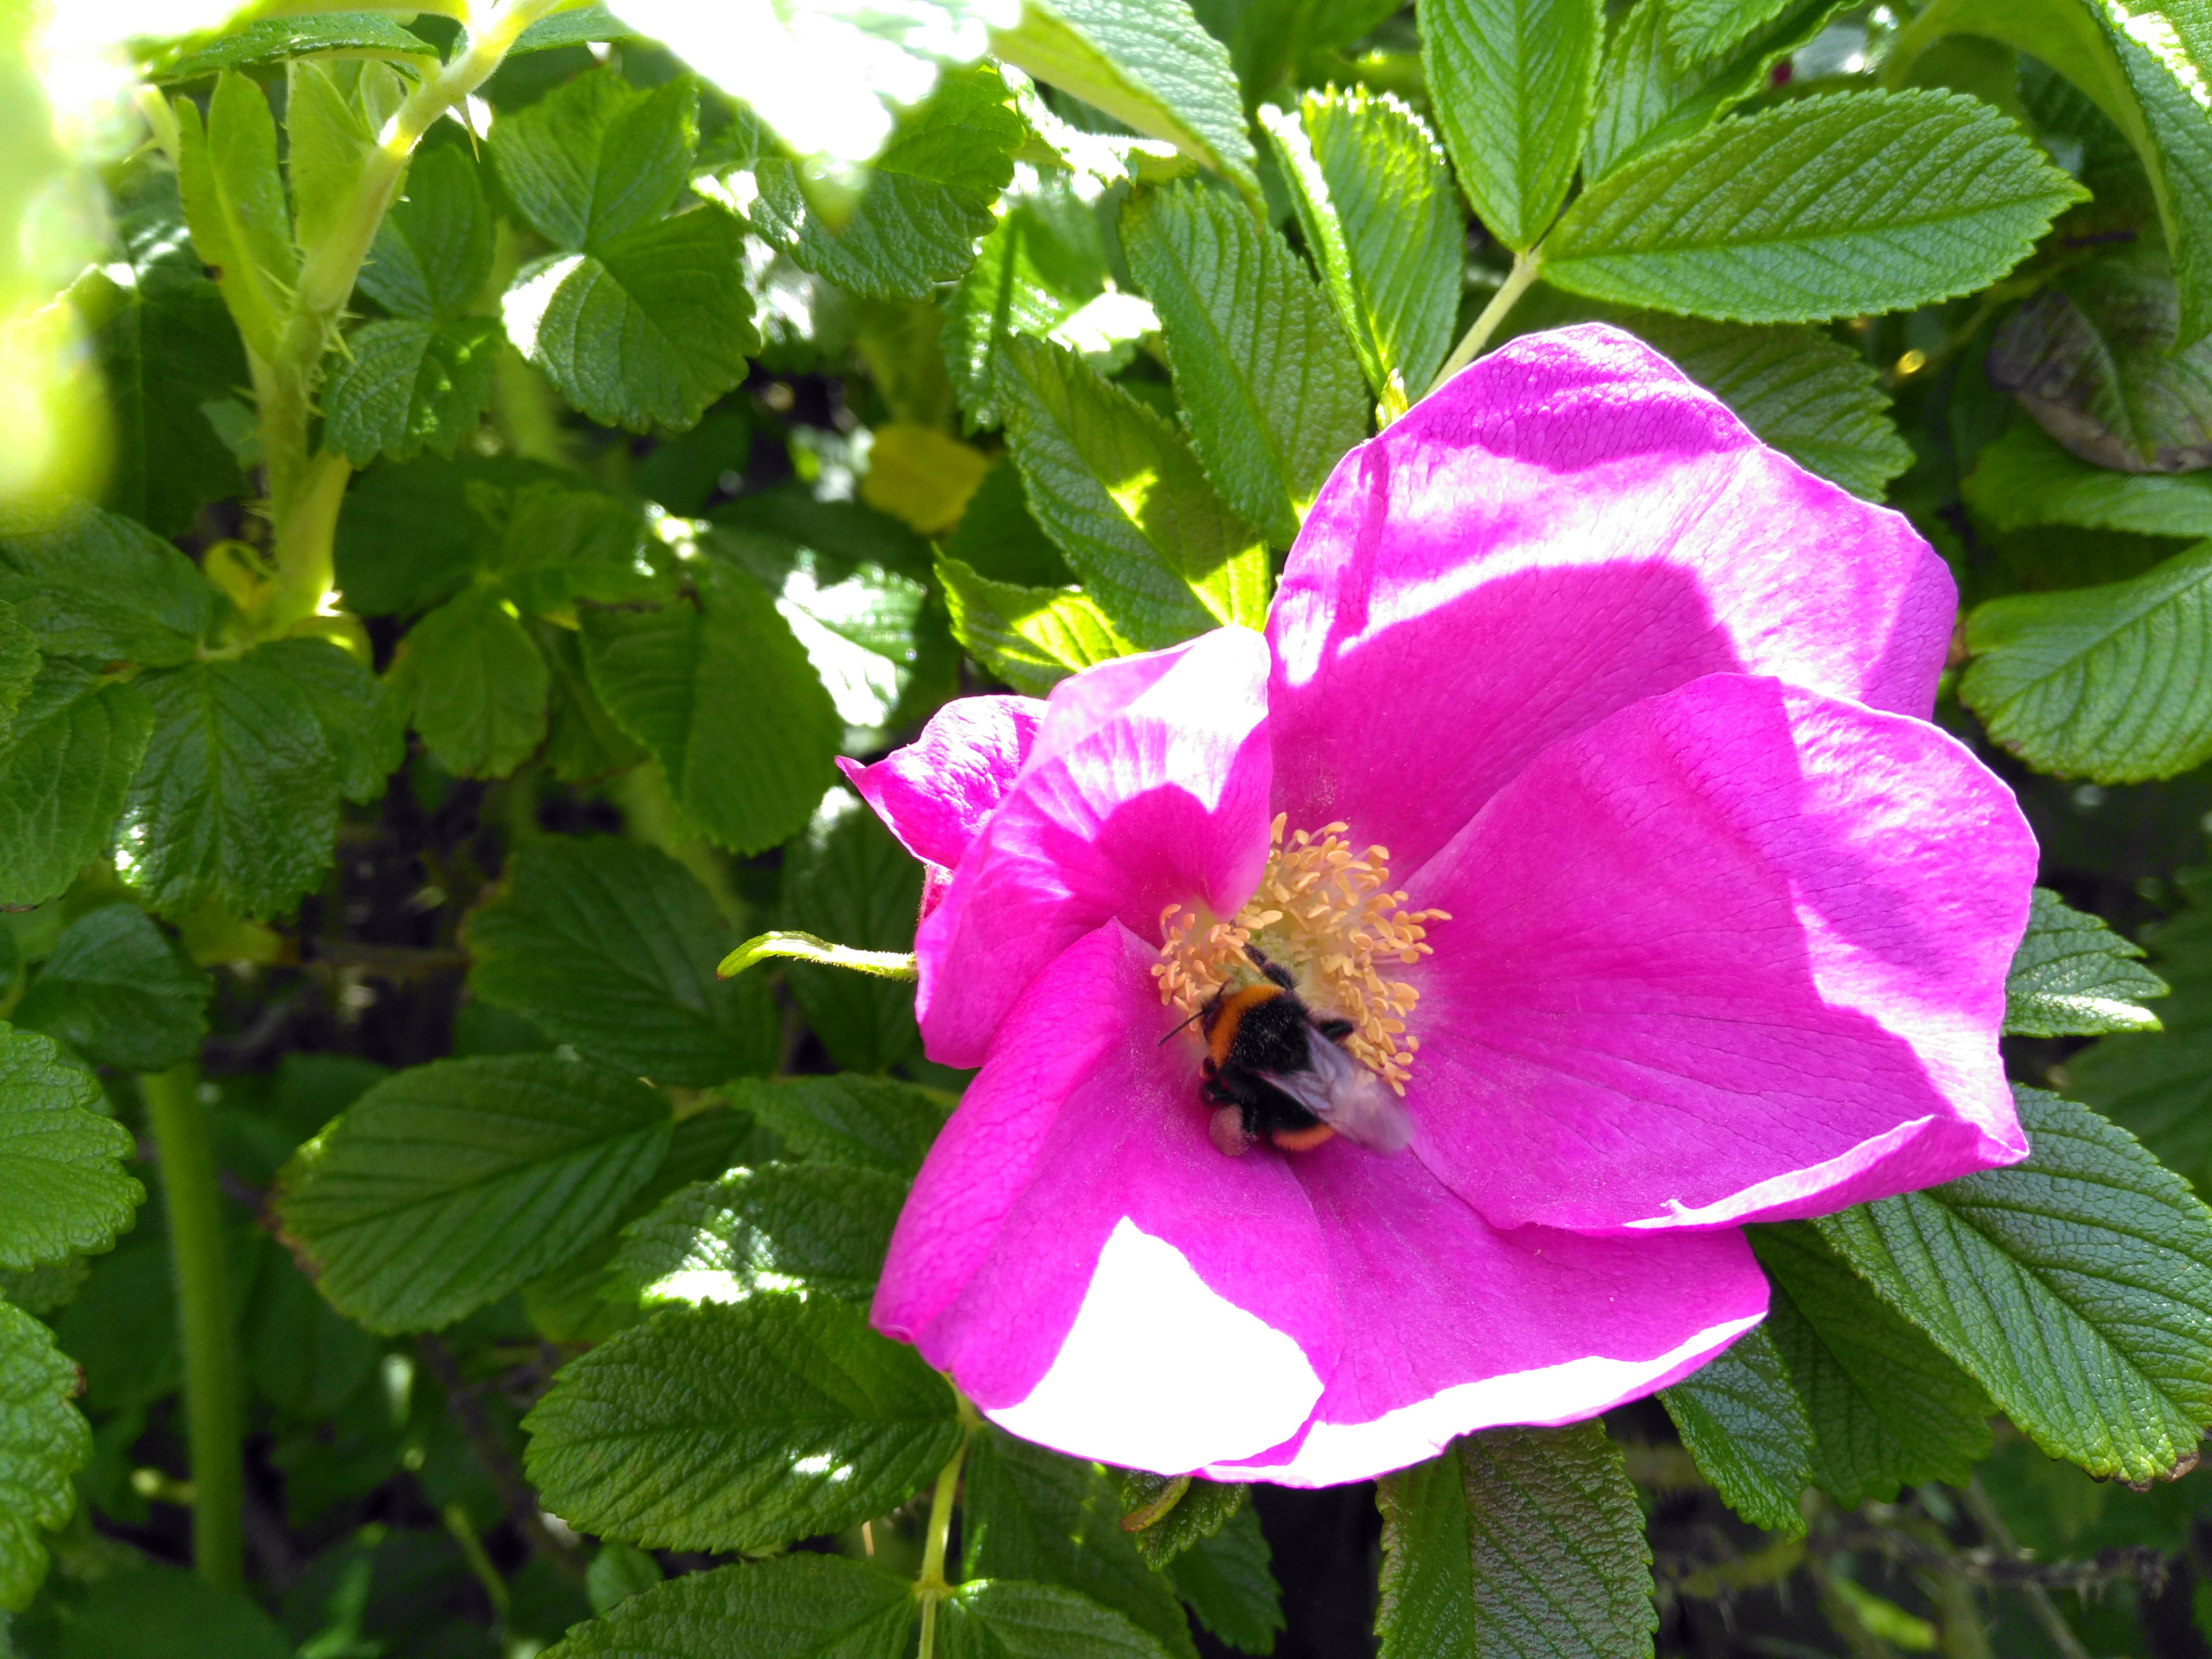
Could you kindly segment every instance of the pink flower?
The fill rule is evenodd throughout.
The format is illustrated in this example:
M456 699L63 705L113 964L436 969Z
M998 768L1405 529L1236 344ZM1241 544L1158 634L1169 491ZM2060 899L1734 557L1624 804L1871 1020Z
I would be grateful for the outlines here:
M1518 340L1477 363L1337 466L1293 548L1265 636L1232 629L1073 677L1047 700L975 698L947 707L917 744L850 775L934 878L918 939L920 1022L933 1059L981 1070L927 1159L898 1225L872 1312L1011 1431L1076 1455L1158 1471L1328 1485L1405 1466L1480 1426L1577 1420L1680 1379L1760 1320L1768 1292L1741 1225L1813 1215L2014 1161L2026 1153L1996 1052L2005 969L2025 926L2036 847L2008 790L1928 716L1955 607L1946 568L1897 514L1861 502L1760 445L1722 404L1630 337L1589 325ZM1305 1001L1352 1024L1344 1048L1401 1097L1412 1146L1395 1157L1338 1135L1308 1151L1216 1149L1200 1025L1170 1036L1219 988L1258 981L1244 939L1295 971Z

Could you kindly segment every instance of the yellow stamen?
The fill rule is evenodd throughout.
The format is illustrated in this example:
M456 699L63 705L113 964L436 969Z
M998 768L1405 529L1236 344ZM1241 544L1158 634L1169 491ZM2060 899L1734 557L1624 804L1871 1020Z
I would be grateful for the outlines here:
M1260 977L1245 951L1250 945L1298 976L1300 994L1321 1016L1341 1016L1355 1027L1344 1047L1402 1095L1419 1042L1406 1029L1419 994L1411 983L1382 978L1376 963L1411 964L1432 953L1425 924L1451 920L1442 909L1406 910L1407 893L1390 887L1388 849L1372 845L1361 859L1343 838L1349 826L1340 822L1286 837L1285 814L1271 824L1269 860L1256 891L1234 918L1223 922L1177 902L1161 913L1162 959L1152 968L1164 1002L1194 1015L1224 984L1249 984Z

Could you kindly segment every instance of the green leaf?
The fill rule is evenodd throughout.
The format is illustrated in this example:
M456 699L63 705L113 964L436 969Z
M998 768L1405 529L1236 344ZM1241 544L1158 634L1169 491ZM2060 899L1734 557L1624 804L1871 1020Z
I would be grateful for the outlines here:
M1118 1522L1124 1506L1114 1486L1096 1465L1035 1446L987 1425L972 1437L964 1478L961 1577L968 1579L1041 1580L1061 1585L1129 1620L1169 1654L1194 1655L1184 1614L1168 1577L1148 1568Z
M1595 1422L1563 1429L1501 1429L1462 1437L1441 1456L1383 1479L1377 1488L1384 1517L1383 1561L1377 1621L1382 1659L1454 1651L1540 1655L1650 1654L1656 1619L1643 1521L1618 1451Z
M1683 64L1668 45L1668 8L1660 0L1642 0L1616 21L1600 69L1594 118L1582 159L1585 182L1594 182L1634 156L1704 129L1732 107L1767 88L1774 65L1813 39L1845 0L1795 0L1771 22L1722 58L1710 64Z
M154 710L154 731L144 765L128 795L118 835L118 866L126 881L159 913L179 917L211 902L234 915L263 919L286 911L319 884L334 848L338 797L331 757L320 725L290 677L255 653L142 676L134 684Z
M1668 43L1678 58L1686 63L1703 64L1730 52L1785 9L1790 0L1667 0L1664 13Z
M998 392L1011 451L1021 471L1031 512L1058 544L1117 634L1146 647L1164 647L1225 622L1261 626L1271 581L1265 547L1218 498L1174 427L1067 352L1045 343L1016 338L1006 342L1000 356Z
M501 302L507 336L572 404L598 422L641 432L655 425L679 432L695 423L708 404L744 379L747 357L761 347L743 278L741 229L720 210L708 207L641 227L583 252L553 256L523 268Z
M149 78L158 83L174 84L204 78L219 71L252 67L323 53L380 52L420 57L433 55L430 44L384 14L365 10L320 15L254 18L201 46L158 54L150 68Z
M1960 483L1961 495L1974 513L2000 532L2057 523L2155 536L2212 538L2212 471L2176 475L2119 473L2075 458L2038 427L2021 422L1980 451L1972 470Z
M204 412L204 404L226 398L249 379L236 328L186 236L174 172L149 160L128 167L114 191L117 240L131 280L120 287L106 274L86 273L69 292L95 334L116 449L103 501L165 536L189 529L202 504L240 493L245 482L237 460Z
M62 1040L94 1063L143 1072L163 1070L196 1054L206 1028L206 1006L212 990L206 975L186 963L152 921L134 905L106 905L70 921L11 1017L18 1023Z
M490 405L499 325L483 318L441 326L405 319L369 323L346 338L347 357L323 391L325 447L362 466L381 455L403 462L427 447L448 457L476 429L482 413Z
M802 835L786 848L778 923L848 946L874 951L911 951L921 896L922 870L877 817L845 789L828 793ZM836 968L794 961L786 970L787 982L817 1037L837 1064L851 1070L876 1073L920 1056L913 985L890 979L860 978Z
M1161 1659L1162 1654L1190 1650L1166 1648L1127 1618L1077 1592L1057 1585L998 1579L963 1583L944 1603L941 1613L943 1650L948 1659L1059 1659L1079 1653L1087 1659Z
M264 361L274 360L279 334L299 279L298 256L291 239L291 216L277 163L276 126L267 100L254 81L226 69L218 77L204 128L198 104L183 96L172 100L180 131L179 184L182 201L194 248L217 276L219 289L247 347Z
M1587 190L1568 210L1544 244L1543 273L1556 287L1593 298L1745 322L1787 322L1910 307L1978 289L2007 272L2029 252L2057 213L2083 193L2053 167L2008 118L1963 94L1915 91L1809 96L1677 142L1632 161Z
M1523 253L1543 238L1564 202L1590 122L1604 20L1598 0L1421 0L1418 10L1424 66L1445 143L1468 201L1486 229L1506 246Z
M1122 214L1121 240L1133 270L1160 317L1165 348L1193 445L1228 506L1277 544L1285 545L1339 457L1365 436L1367 408L1357 361L1328 303L1278 232L1256 223L1233 200L1190 185L1135 198ZM1039 500L1033 470L1031 502L1049 530L1054 526ZM1126 492L1126 478L1110 481Z
M2037 422L2069 450L2097 465L2127 472L2184 472L2212 465L2212 339L2178 350L2172 344L2180 316L2179 290L2158 249L2141 245L2099 258L2065 271L2006 320L1992 340L1984 364L1990 385L2013 393Z
M501 117L489 142L490 156L507 198L525 219L557 247L573 251L595 248L660 220L678 202L697 141L697 88L687 76L649 90L629 87L617 69L599 69L567 81L538 101Z
M33 529L0 524L0 599L15 605L19 621L33 631L44 653L167 666L192 661L213 624L216 597L190 559L132 520L81 503Z
M404 466L377 465L356 479L345 497L335 540L336 576L349 610L359 615L411 615L427 611L467 583L478 568L490 530L478 508L483 485L509 491L542 482L580 489L591 487L584 476L510 456L483 457L463 451L451 461L428 454Z
M6 749L0 752L0 904L27 908L63 893L85 866L108 851L117 821L149 743L155 723L153 709L137 685L103 682L96 667L76 659L48 658L15 714Z
M2198 1440L2212 1415L2212 1217L2180 1178L2160 1166L2133 1137L2084 1108L2040 1091L2014 1088L2033 1149L2027 1161L1822 1218L1820 1231L1894 1305L1914 1319L2048 1455L2075 1462L2094 1475L2140 1481L2173 1477L2195 1463Z
M489 276L494 256L494 221L474 164L458 145L421 149L409 165L404 195L386 213L359 277L359 287L395 316L429 322L459 317L477 300Z
M463 936L472 957L469 985L477 998L525 1015L556 1042L569 1043L586 1056L657 1081L702 1088L774 1067L779 1038L773 1006L758 988L716 981L714 971L729 934L697 878L653 847L608 837L551 837L526 844L508 867L503 892L470 915Z
M1278 1634L1285 1628L1279 1588L1271 1570L1268 1547L1254 1511L1248 1506L1237 1510L1219 1531L1202 1538L1173 1560L1167 1569L1178 1595L1207 1630L1235 1650L1255 1656L1273 1652Z
M738 1304L663 1311L571 1362L526 1420L528 1473L547 1507L579 1528L651 1547L718 1550L763 1548L855 1524L902 1504L951 1458L963 1435L951 1389L914 1351L872 1332L862 1312L833 1299L764 1295Z
M676 586L670 556L635 503L603 492L548 480L523 483L511 489L475 481L465 489L471 508L491 533L481 548L481 568L522 611L540 616L559 616L580 599L609 605L655 603L671 597Z
M1200 25L1186 0L1026 0L1018 26L992 32L994 55L1115 118L1136 131L1172 143L1179 152L1231 179L1247 198L1257 201L1260 192L1242 99L1225 48Z
M942 545L945 561L960 564L973 576L1000 583L1045 588L1073 585L1074 579L1058 548L1030 512L1019 470L1011 459L1001 455L987 471L957 525Z
M1992 1445L1987 1419L1994 1409L1980 1388L1920 1332L1893 1311L1826 1245L1810 1224L1795 1223L1751 1229L1753 1249L1773 1283L1767 1332L1801 1401L1813 1436L1811 1480L1844 1506L1894 1497L1900 1486L1940 1479L1960 1486Z
M2136 961L2145 954L2142 948L2110 929L2099 917L2070 909L2053 890L2034 888L2028 929L2008 972L2004 1033L2045 1037L2159 1030L2159 1018L2139 1003L2167 994L2167 984Z
M283 675L319 726L331 754L339 792L347 799L367 803L382 796L389 776L400 769L405 758L404 717L370 670L351 653L326 640L301 637L271 641L255 648L253 660Z
M325 1131L301 1148L281 1177L278 1206L289 1241L316 1269L324 1295L343 1312L374 1332L435 1329L497 1299L582 1249L611 1225L624 1203L651 1176L670 1146L668 1104L636 1079L601 1067L537 1054L445 1061L410 1070L374 1086Z
M770 1130L798 1157L841 1162L911 1179L943 1125L945 1110L927 1094L910 1085L848 1073L830 1076L792 1078L775 1082L742 1079L726 1091L731 1105Z
M1243 1484L1215 1482L1189 1476L1167 1478L1139 1471L1124 1471L1121 1476L1121 1528L1128 1532L1139 1556L1150 1568L1162 1568L1203 1540L1216 1534L1229 1520L1244 1509L1249 1490Z
M644 1304L738 1302L759 1292L801 1290L865 1304L873 1292L908 1184L902 1177L848 1164L823 1161L736 1170L680 1189L627 1229L607 1273L607 1294Z
M4 743L12 728L15 714L22 706L35 683L43 662L34 636L21 623L14 606L0 599L0 743Z
M2178 871L2173 881L2188 902L2149 932L2150 957L2173 989L2159 1008L2163 1031L2109 1036L2068 1059L2051 1079L2142 1139L2161 1162L2189 1176L2202 1191L2212 1187L2212 1114L2204 1109L2207 1080L2212 1074L2205 1035L2212 1024L2212 895L2205 870Z
M1683 1381L1660 1392L1661 1399L1700 1469L1727 1503L1747 1522L1768 1530L1801 1537L1805 1529L1799 1501L1810 1480L1814 1432L1771 1337L1763 1329L1753 1329Z
M830 1555L802 1553L758 1563L685 1574L629 1597L597 1620L575 1627L566 1639L544 1652L550 1659L730 1659L733 1632L743 1632L744 1659L903 1659L917 1613L913 1581L862 1563Z
M680 602L646 614L587 611L581 618L585 656L592 688L622 730L645 747L662 766L684 823L728 849L749 856L781 841L803 824L836 776L830 763L842 731L835 709L788 627L763 589L738 575L718 574L708 583L703 611Z
M984 579L957 558L946 555L939 560L939 575L951 614L953 635L978 663L1018 693L1041 696L1061 679L1093 664L1133 653L1139 647L1121 637L1097 601L1076 589L1026 586Z
M550 672L550 714L543 759L554 777L565 783L594 782L634 765L646 757L645 750L620 729L592 689L577 631L539 622L533 629Z
M1320 266L1323 284L1375 395L1396 413L1425 391L1450 345L1462 284L1463 228L1453 206L1443 153L1421 118L1394 97L1334 90L1306 94L1292 113L1262 106L1259 119L1267 129L1308 248Z
M406 98L410 85L389 65L367 61L295 62L286 67L285 137L295 239L301 249L318 249L352 234L354 201L365 164L377 153L392 118Z
M1888 482L1908 469L1913 455L1888 416L1889 398L1880 391L1876 374L1858 353L1811 329L1794 326L1755 327L1649 315L1633 319L1629 325L1690 377L1725 402L1758 437L1811 471L1868 499L1880 501Z
M428 614L410 630L391 676L390 690L431 750L448 769L465 776L504 777L527 758L545 737L549 670L526 629L494 588L477 585Z
M1027 137L1027 125L1007 104L1008 92L996 69L986 64L945 71L933 96L905 120L871 165L867 185L844 223L832 229L808 204L793 163L770 156L753 163L755 199L731 198L764 240L801 265L856 295L879 299L930 297L936 283L960 278L975 260L977 240L994 228L993 205L1013 176L1012 155Z
M1064 181L1047 180L1034 189L1010 194L1004 216L981 241L974 264L943 306L945 319L942 346L953 391L970 431L999 425L1002 418L995 397L996 365L1007 336L1049 338L1103 295L1111 273L1097 211ZM1127 296L1116 296L1123 307L1134 303Z
M70 1477L93 1456L90 1428L71 1402L82 1385L76 1366L58 1350L46 1327L11 1305L0 1301L0 1614L25 1610L46 1574L46 1555L41 1529L57 1530L70 1519L76 1499Z
M2188 347L2212 330L2212 125L2179 78L2139 41L2105 5L2074 0L1939 0L1913 21L1912 34L1923 46L1952 32L2000 40L2037 58L2075 84L2119 131L2141 161L2149 180L2183 292L2179 344ZM1901 73L1911 65L1909 58L1897 63L1891 72Z
M81 1252L103 1252L131 1225L145 1190L121 1165L136 1150L129 1131L94 1109L102 1102L99 1083L86 1069L65 1062L49 1037L0 1027L0 1268L25 1268Z
M1959 684L1960 699L1980 717L1992 738L2043 771L2113 783L2172 776L2193 769L2212 754L2212 542L2205 542L2129 580L2048 594L2019 594L1984 603L1966 617L1966 642L1971 659Z
M55 1645L43 1650L52 1659L295 1659L297 1650L276 1622L245 1592L219 1590L190 1572L155 1560L134 1560L102 1579L96 1591L75 1604ZM91 1477L107 1459L96 1455Z

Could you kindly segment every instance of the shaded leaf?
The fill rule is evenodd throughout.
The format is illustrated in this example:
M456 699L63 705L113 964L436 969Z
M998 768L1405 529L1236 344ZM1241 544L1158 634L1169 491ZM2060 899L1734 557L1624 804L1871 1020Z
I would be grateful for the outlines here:
M75 505L35 528L0 523L0 599L15 606L18 622L32 630L43 653L116 662L167 666L192 661L215 620L216 595L191 560L133 520L86 505Z
M1010 195L1005 214L981 240L974 264L945 303L944 353L953 391L970 431L998 425L1002 418L995 397L996 365L1005 338L1012 335L1048 339L1102 295L1111 273L1097 213L1065 182L1048 179L1035 189ZM1094 361L1092 366L1110 373L1110 366Z
M2203 870L2184 870L2173 880L2188 902L2150 931L2148 942L2159 973L2173 988L2158 1006L2162 1030L2112 1034L2069 1058L2051 1080L2140 1137L2162 1163L2191 1178L2200 1192L2212 1188L2212 914Z
M105 1251L131 1225L145 1189L121 1167L136 1150L130 1132L96 1109L101 1101L100 1085L88 1071L63 1060L52 1040L43 1036L0 1028L0 1267L17 1269L62 1260L74 1252Z
M1966 620L1966 642L1971 659L1959 684L1960 699L1979 716L1993 738L2041 770L2114 783L2171 776L2202 764L2212 748L2212 541L2166 560L2138 578L2063 592L2009 596L1978 605Z
M744 1079L726 1091L730 1103L770 1130L799 1157L841 1162L910 1179L944 1124L945 1112L930 1096L911 1085L848 1073L830 1076L792 1078L775 1082Z
M483 1000L523 1014L555 1040L626 1072L686 1086L706 1087L773 1067L779 1038L772 1005L757 987L718 981L714 970L729 937L707 891L683 866L654 848L610 837L543 839L525 846L509 866L503 891L469 917L464 936L472 958L469 986Z
M1975 514L2002 532L2052 523L2120 531L2142 535L2212 538L2212 470L2177 476L2117 471L2081 460L2064 449L2038 426L2019 422L1979 452L1972 470L1960 483L1961 495Z
M873 1333L860 1311L833 1299L766 1295L734 1304L667 1310L621 1333L566 1366L526 1419L528 1472L548 1507L580 1528L652 1547L752 1550L842 1528L897 1506L933 1478L957 1447L962 1432L951 1390L912 1350Z
M507 197L525 219L556 246L573 251L599 246L660 220L678 202L697 141L696 83L681 77L650 89L630 87L611 66L573 77L538 101L501 117L489 142L491 159Z
M864 1304L872 1294L908 1186L902 1177L847 1164L823 1161L732 1170L717 1178L682 1188L626 1230L607 1273L607 1292L646 1305L666 1303L737 1302L763 1291L813 1291Z
M494 257L492 216L474 164L457 145L420 149L409 164L404 195L385 214L358 279L360 287L395 316L428 321L459 318L479 295L489 276Z
M941 1613L943 1649L948 1659L1054 1659L1079 1652L1088 1659L1156 1659L1170 1650L1122 1615L1073 1590L1058 1585L988 1578L959 1585L944 1604Z
M427 447L447 456L471 434L490 404L498 325L477 318L442 327L403 319L370 323L347 337L348 359L333 375L323 392L326 447L358 465L367 465L380 453L394 460L408 460Z
M133 685L153 708L154 724L146 763L130 789L117 839L118 870L151 907L167 916L179 917L211 903L235 915L264 919L288 910L319 884L331 857L337 824L337 792L331 757L320 725L289 677L256 652L142 676Z
M803 835L787 848L777 921L782 925L861 950L895 953L912 951L921 895L922 870L875 816L843 788L826 794ZM786 970L787 982L822 1044L839 1066L874 1073L920 1056L913 984L887 978L859 978L837 968L794 961Z
M1661 1391L1660 1397L1699 1468L1732 1509L1752 1525L1795 1536L1805 1532L1799 1499L1810 1480L1813 1434L1805 1410L1770 1334L1755 1328L1683 1381Z
M46 660L15 714L6 749L0 751L0 904L30 907L62 893L86 865L106 853L131 783L147 751L155 725L154 710L137 685L104 682L97 668L80 659L53 658Z
M581 617L584 654L592 687L619 727L660 762L684 823L732 851L749 855L781 841L803 824L835 776L830 763L842 730L836 712L784 620L762 588L739 576L724 574L708 583L703 611L679 603L647 613L589 611Z
M107 904L69 922L12 1017L19 1024L57 1037L96 1064L146 1072L163 1070L196 1054L206 1028L206 1006L212 990L206 975L187 963L144 913L131 904Z
M1281 1607L1281 1590L1270 1567L1268 1547L1253 1510L1248 1505L1237 1510L1218 1532L1200 1539L1167 1567L1178 1595L1207 1630L1240 1652L1255 1656L1269 1655L1285 1624Z
M255 648L254 660L283 674L319 725L331 754L339 792L348 799L367 803L382 795L389 777L404 761L404 717L368 668L349 652L328 641L297 637L269 642Z
M52 1334L35 1319L0 1301L0 1615L27 1608L45 1575L47 1557L42 1531L61 1528L74 1512L76 1494L70 1479L93 1455L92 1432L72 1402L82 1383L76 1366L56 1348Z
M433 1330L501 1297L593 1243L659 1164L671 1140L668 1104L639 1081L605 1068L533 1054L446 1061L410 1070L377 1085L295 1155L281 1178L278 1209L291 1242L316 1268L324 1296L371 1331Z
M2082 1107L2036 1090L2014 1091L2033 1147L2027 1161L1823 1218L1820 1231L1895 1306L1910 1315L2047 1454L2075 1462L2094 1474L2138 1481L2177 1475L2196 1462L2197 1443L2212 1415L2212 1217L2179 1177L2160 1167L2133 1137Z
M917 1613L912 1581L871 1565L835 1556L801 1553L771 1560L683 1575L629 1597L598 1620L581 1626L544 1654L546 1659L727 1659L732 1632L744 1632L748 1659L902 1659Z
M464 776L503 777L528 758L545 736L550 672L528 631L492 587L477 585L432 611L411 629L390 677L390 690L433 752L452 771Z

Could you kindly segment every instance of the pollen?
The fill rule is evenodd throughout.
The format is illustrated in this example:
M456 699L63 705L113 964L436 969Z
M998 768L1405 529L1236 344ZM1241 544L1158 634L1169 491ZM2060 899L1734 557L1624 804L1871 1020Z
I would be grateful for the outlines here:
M1407 1026L1419 994L1412 984L1389 973L1433 953L1425 939L1429 924L1451 920L1443 909L1408 910L1408 893L1391 888L1388 849L1370 845L1362 856L1345 837L1349 826L1340 822L1285 836L1286 814L1271 824L1269 859L1256 892L1232 919L1218 920L1181 902L1163 909L1161 958L1152 968L1164 1002L1194 1016L1223 986L1254 983L1261 977L1246 951L1252 946L1297 976L1299 994L1319 1017L1340 1016L1354 1027L1343 1046L1402 1096L1419 1043Z

